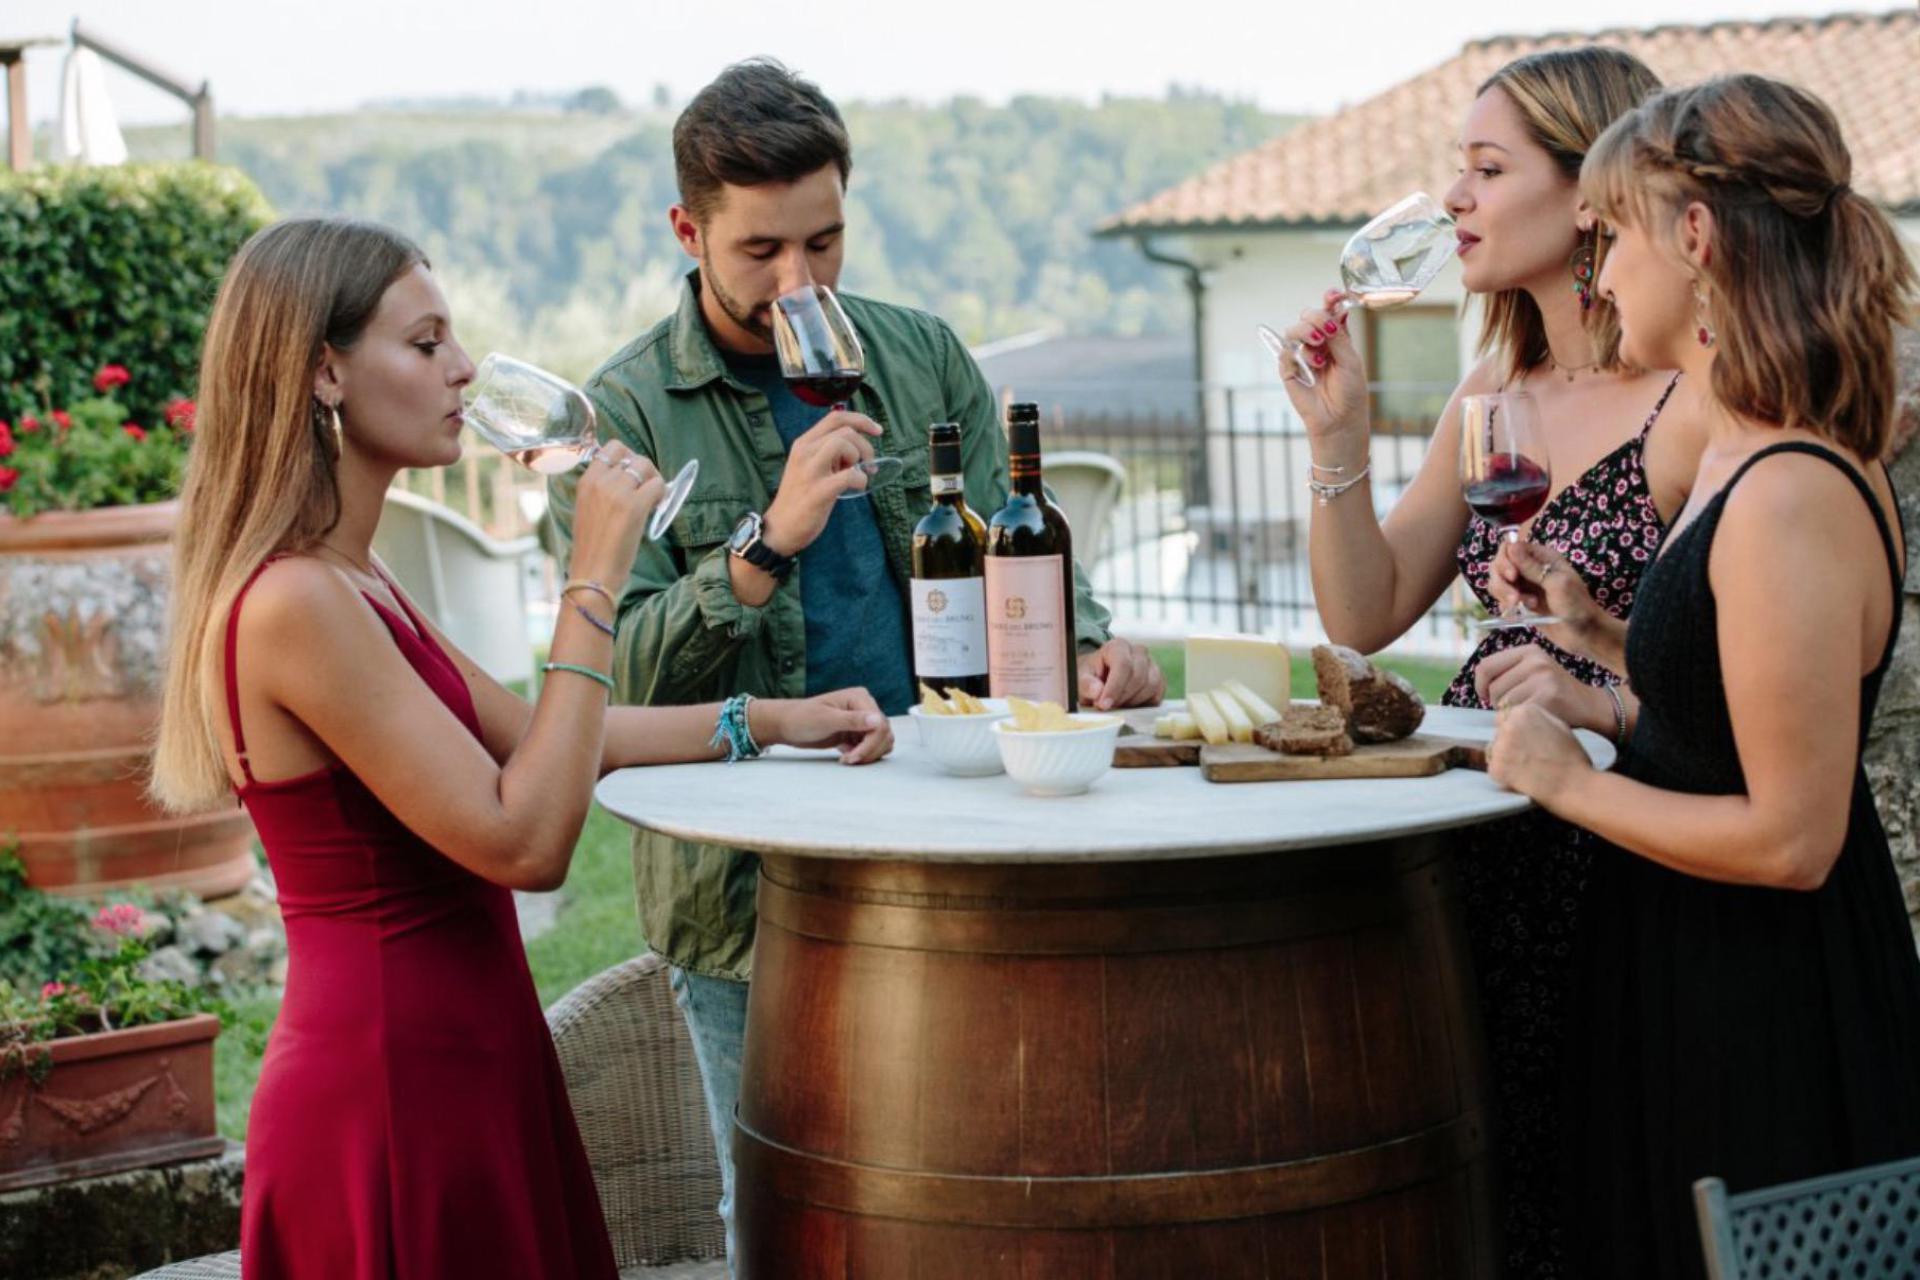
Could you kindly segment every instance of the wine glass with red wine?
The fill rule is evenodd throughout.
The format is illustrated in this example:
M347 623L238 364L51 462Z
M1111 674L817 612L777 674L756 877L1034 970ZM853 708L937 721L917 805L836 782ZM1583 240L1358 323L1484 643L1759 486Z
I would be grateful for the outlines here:
M598 448L595 413L587 396L569 381L529 363L498 353L490 353L480 361L472 380L463 391L463 420L485 441L520 464L541 475L557 476L591 461ZM669 483L667 492L648 520L647 537L656 541L663 536L689 495L699 472L698 459L690 459Z
M1534 399L1523 391L1462 397L1461 407L1460 475L1465 502L1477 517L1495 526L1500 542L1518 542L1522 526L1542 509L1550 491L1550 473ZM1535 626L1560 621L1557 617L1535 613L1521 601L1504 613L1475 625L1490 629Z
M858 335L831 289L815 283L777 297L772 308L773 332L782 375L796 396L807 404L822 408L845 409L865 378L865 359ZM881 456L858 463L853 467L866 475L865 485L839 494L840 500L860 499L869 490L898 480L904 465L897 457Z

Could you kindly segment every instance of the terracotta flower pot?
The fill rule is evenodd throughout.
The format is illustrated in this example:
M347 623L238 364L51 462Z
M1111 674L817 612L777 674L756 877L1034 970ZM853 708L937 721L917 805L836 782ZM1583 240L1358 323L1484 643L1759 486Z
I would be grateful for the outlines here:
M239 890L252 875L251 825L240 808L184 818L168 816L146 801L143 789L158 712L170 567L168 541L177 512L177 502L0 520L0 846L17 839L30 883L39 889L80 894L139 884L215 896Z
M221 1027L217 1017L203 1015L121 1031L57 1039L32 1048L50 1054L53 1068L40 1085L16 1069L0 1080L0 1191L213 1155L225 1149L215 1127L213 1045Z

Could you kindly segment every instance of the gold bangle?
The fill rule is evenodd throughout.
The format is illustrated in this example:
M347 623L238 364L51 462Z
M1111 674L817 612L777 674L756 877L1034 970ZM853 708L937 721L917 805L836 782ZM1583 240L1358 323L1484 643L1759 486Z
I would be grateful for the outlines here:
M582 579L571 579L563 586L558 597L563 600L571 593L577 590L586 590L596 593L605 600L610 609L617 609L617 603L607 588L594 581Z

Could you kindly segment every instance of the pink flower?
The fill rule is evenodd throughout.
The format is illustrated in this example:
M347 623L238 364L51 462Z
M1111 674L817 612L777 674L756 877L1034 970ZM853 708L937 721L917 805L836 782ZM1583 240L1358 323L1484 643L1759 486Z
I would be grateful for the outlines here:
M167 425L183 432L192 433L196 423L197 408L193 400L182 398L176 398L168 403L163 412L163 418Z
M130 374L125 367L115 364L107 364L94 375L93 384L97 391L103 394L130 382Z
M113 935L125 937L137 936L144 932L146 922L144 912L133 904L122 903L103 907L97 912L92 922L95 927Z
M137 441L146 441L148 433L145 429L134 423L129 422L122 425L122 430Z
M32 434L40 431L41 425L38 419L31 416L25 416L20 419L19 429L22 434Z
M67 993L67 988L65 984L57 981L49 981L43 985L40 991L40 999L44 1001L53 999Z
M9 455L15 451L15 439L7 423L0 421L0 459ZM22 426L24 431L25 425L24 420Z
M0 466L0 493L5 493L11 490L18 480L21 473L16 469Z
M61 432L65 432L71 429L71 418L65 410L54 410L51 415L54 422Z

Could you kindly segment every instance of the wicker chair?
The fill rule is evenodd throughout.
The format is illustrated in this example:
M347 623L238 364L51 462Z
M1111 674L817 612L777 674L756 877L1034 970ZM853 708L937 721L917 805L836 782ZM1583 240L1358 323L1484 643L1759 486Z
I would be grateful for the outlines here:
M1709 1280L1907 1280L1920 1275L1920 1157L1728 1196L1720 1178L1701 1178L1692 1186Z
M560 999L547 1014L622 1276L634 1280L720 1280L725 1276L723 1227L716 1213L721 1187L697 1066L685 1026L674 1005L664 960L650 953L600 972ZM230 1253L177 1263L146 1273L140 1280L239 1280L239 1254Z

